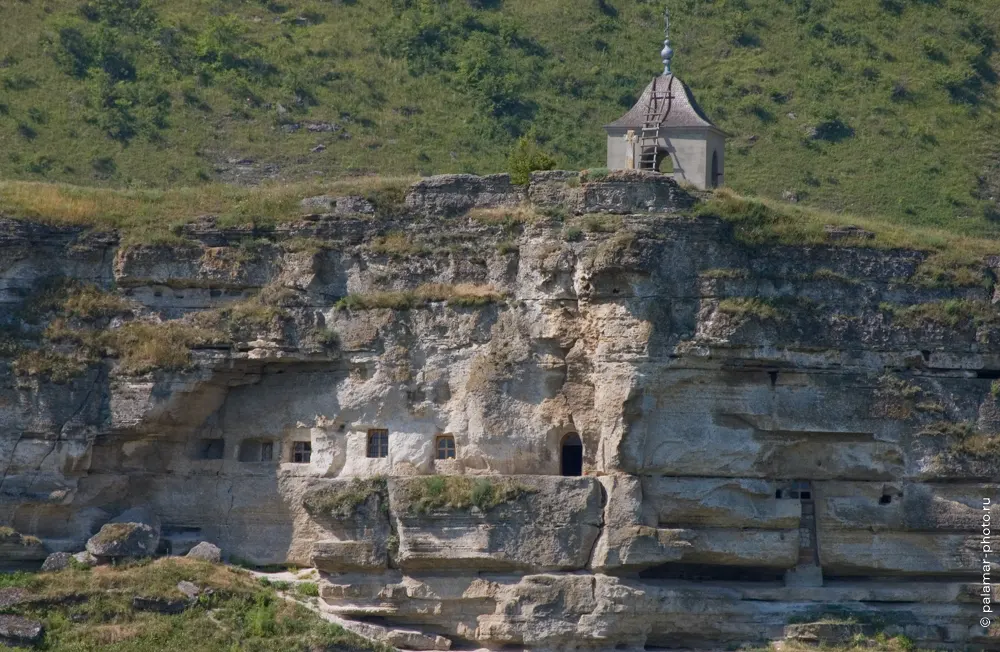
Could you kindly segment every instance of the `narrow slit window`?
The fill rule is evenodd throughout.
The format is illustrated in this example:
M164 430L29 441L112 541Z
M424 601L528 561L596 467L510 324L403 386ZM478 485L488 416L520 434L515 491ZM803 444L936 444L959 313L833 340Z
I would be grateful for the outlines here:
M384 458L388 457L388 442L389 434L387 429L372 429L368 431L367 452L367 458Z
M450 435L439 435L436 440L436 458L439 460L452 459L456 459L456 449L454 436Z
M311 462L311 442L304 442L300 441L298 442L294 442L293 449L293 463L303 464L307 464Z

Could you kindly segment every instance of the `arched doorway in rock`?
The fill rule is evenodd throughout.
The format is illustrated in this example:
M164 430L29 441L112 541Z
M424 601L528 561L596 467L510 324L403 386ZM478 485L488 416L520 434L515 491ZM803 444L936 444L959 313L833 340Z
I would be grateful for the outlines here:
M567 434L562 438L561 445L561 476L581 476L583 469L583 446L582 441L577 433L573 432Z

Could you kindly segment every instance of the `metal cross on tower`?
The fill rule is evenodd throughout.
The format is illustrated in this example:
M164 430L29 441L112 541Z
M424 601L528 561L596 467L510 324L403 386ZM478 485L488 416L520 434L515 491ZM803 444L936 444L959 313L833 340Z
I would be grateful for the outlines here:
M665 88L657 88L663 82L661 77L654 78L646 107L643 126L641 130L639 141L640 151L638 169L656 170L659 159L658 145L661 127L669 115L673 99L672 88L674 81L671 69L673 50L670 45L669 30L670 22L668 8L665 12L665 35L664 46L660 53L664 67L663 77L667 77Z

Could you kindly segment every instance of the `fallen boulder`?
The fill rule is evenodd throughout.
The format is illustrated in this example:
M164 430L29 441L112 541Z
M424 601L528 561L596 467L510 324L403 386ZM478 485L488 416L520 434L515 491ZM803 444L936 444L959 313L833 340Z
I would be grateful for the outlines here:
M152 512L144 508L133 508L123 513L102 527L100 531L88 540L86 550L98 558L112 558L110 559L145 557L154 555L158 547L160 534L160 521Z
M63 552L56 552L47 556L40 569L44 572L52 572L62 570L70 566L73 556L71 553Z
M88 551L85 550L72 555L73 561L87 567L92 567L98 565L99 561L95 556Z
M13 646L32 646L41 642L44 629L41 622L14 615L0 615L0 642Z
M188 581L180 581L177 585L177 589L190 600L195 600L201 592L197 585Z
M201 542L195 546L187 553L186 557L196 559L207 561L214 563L220 563L222 556L222 552L220 548L208 542Z
M165 598L135 596L132 601L132 608L137 611L142 611L158 613L168 615L174 615L179 614L186 610L189 604L187 600L177 599L173 600Z

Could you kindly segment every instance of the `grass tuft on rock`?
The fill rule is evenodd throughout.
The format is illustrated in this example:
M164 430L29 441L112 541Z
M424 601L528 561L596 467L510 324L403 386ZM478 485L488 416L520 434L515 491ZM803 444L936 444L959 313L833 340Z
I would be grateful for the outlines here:
M959 287L982 286L990 283L984 260L987 256L1000 254L996 230L979 222L949 224L947 228L930 226L915 226L880 217L867 217L827 211L765 199L743 196L723 187L694 209L696 215L721 219L732 224L736 240L749 245L772 245L854 247L885 249L906 249L925 252L926 256L909 281L926 287ZM872 234L871 238L844 238L831 240L826 230L830 227L856 226Z
M316 181L285 183L270 183L251 187L223 184L210 184L161 190L145 189L116 190L24 181L0 181L0 214L55 226L72 226L104 231L118 231L126 245L147 244L177 244L184 241L179 234L183 226L205 215L214 216L222 227L245 226L263 228L301 220L300 202L303 198L325 194L337 196L360 195L373 202L379 215L394 216L399 214L408 188L416 177L359 177L325 182Z
M893 322L907 328L920 328L929 325L937 325L952 328L986 325L996 323L999 316L993 307L983 302L958 299L948 300L903 306L886 303L879 305L882 311L892 316Z
M436 475L408 479L403 486L403 493L408 511L415 513L425 513L437 510L466 510L474 507L482 512L486 512L502 504L514 502L536 490L522 484L511 478L474 478L466 476L448 476Z
M388 491L386 478L378 476L370 478L354 478L345 486L323 488L308 494L303 498L303 504L309 512L316 515L331 516L337 519L345 519L353 517L359 508L364 505L371 497L376 496L380 503L380 509L388 510Z
M718 305L718 311L739 318L754 318L764 321L779 321L786 314L770 302L760 298L740 297L721 299Z

